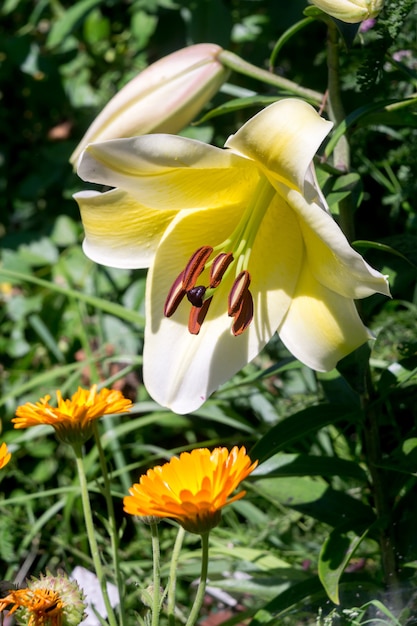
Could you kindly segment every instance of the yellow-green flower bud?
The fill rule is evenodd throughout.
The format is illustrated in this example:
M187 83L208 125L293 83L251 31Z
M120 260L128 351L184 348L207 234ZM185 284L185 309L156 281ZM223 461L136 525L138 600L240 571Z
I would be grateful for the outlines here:
M313 4L329 15L335 18L348 23L358 23L368 19L376 17L382 9L384 4L384 0L308 0Z
M218 45L209 43L193 45L177 51L161 59L148 67L121 89L109 102L93 122L71 156L70 162L75 166L81 153L88 144L109 139L123 138L150 133L168 133L175 134L189 123L218 90L228 77L229 72L217 58L222 49Z

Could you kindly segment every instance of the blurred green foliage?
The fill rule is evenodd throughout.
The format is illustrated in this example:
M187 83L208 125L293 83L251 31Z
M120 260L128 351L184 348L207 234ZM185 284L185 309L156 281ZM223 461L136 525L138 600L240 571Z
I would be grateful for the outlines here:
M210 582L235 597L254 624L359 624L368 616L381 617L381 606L374 602L367 613L353 615L353 607L381 597L404 625L416 624L416 563L417 339L416 335L417 165L416 109L381 109L349 127L353 172L346 177L329 170L319 172L333 212L346 194L354 194L357 247L376 268L389 275L393 300L375 296L361 303L364 320L378 335L370 356L373 396L367 398L373 417L363 410L364 379L369 352L357 351L330 374L316 374L292 360L278 339L192 416L175 416L152 403L141 382L145 274L96 266L81 252L82 230L72 193L85 187L73 172L67 160L91 121L114 94L149 63L187 44L211 41L266 69L272 49L285 30L303 17L304 0L81 0L77 2L4 0L0 8L0 325L0 369L2 434L15 455L1 479L0 556L3 577L14 578L29 561L28 574L56 567L90 566L71 456L66 446L57 445L45 428L15 433L9 423L17 405L60 388L65 395L96 380L117 385L136 402L133 416L103 419L103 445L113 469L113 486L122 538L123 571L127 581L127 603L133 622L141 587L146 587L151 571L148 531L124 520L119 503L128 486L148 467L176 452L198 445L245 445L264 461L248 484L249 497L225 511L222 525L214 531ZM350 49L341 49L344 103L348 115L370 102L397 102L417 92L416 2L391 1L376 27L359 33ZM325 25L316 21L288 41L278 56L274 71L315 90L326 90ZM183 131L223 146L225 138L257 110L252 107L234 110ZM234 73L211 107L245 95L277 96L277 89ZM188 584L200 574L197 543L189 536L180 565L182 604L188 606ZM386 597L381 532L390 544L396 561L397 582ZM95 510L100 511L100 474L95 448L86 448ZM105 525L97 515L97 531L105 556L109 550ZM339 593L350 617L328 600L324 589ZM169 553L175 530L168 525L162 533L162 545ZM396 624L386 612L385 623Z

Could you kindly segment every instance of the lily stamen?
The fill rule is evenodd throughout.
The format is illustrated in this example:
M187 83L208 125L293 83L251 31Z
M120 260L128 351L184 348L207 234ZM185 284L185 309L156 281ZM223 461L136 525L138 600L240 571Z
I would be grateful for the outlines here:
M234 316L234 320L232 326L232 332L235 337L243 333L248 327L252 321L253 317L254 308L253 304L253 300L251 292L247 289L243 294L238 312Z
M210 305L212 300L212 296L203 302L201 307L192 306L189 317L188 324L188 329L190 334L197 335L206 316Z
M210 274L208 287L195 284L205 269L206 264L214 250L211 246L202 246L192 254L185 268L176 278L170 289L164 305L164 313L165 317L171 317L175 312L185 296L192 305L188 322L188 329L191 334L197 335L206 316L213 296L213 291L219 286L229 267L235 259L231 252L221 252L210 262ZM251 279L248 271L244 270L239 273L234 282L228 297L228 315L234 318L232 326L232 333L236 336L244 332L253 319L253 299L249 289Z
M183 273L182 287L186 292L195 287L198 278L204 270L207 261L213 252L213 248L209 246L203 246L194 252L187 264Z
M236 278L234 282L228 298L228 315L233 317L239 313L243 300L249 292L249 287L251 280L249 272L247 270L243 270Z
M165 302L164 309L164 316L169 317L173 315L177 309L182 300L186 294L186 291L183 287L183 281L184 271L182 271L177 277L171 287Z
M234 259L232 253L220 253L213 261L210 270L210 280L209 287L212 289L218 287L227 269Z

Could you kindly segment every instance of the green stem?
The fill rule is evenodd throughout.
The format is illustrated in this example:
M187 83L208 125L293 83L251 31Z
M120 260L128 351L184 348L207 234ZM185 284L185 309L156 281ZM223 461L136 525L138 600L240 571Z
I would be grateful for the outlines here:
M119 538L116 521L113 501L111 493L111 489L104 452L101 443L100 437L96 423L94 423L94 435L99 457L100 466L103 479L104 493L108 515L109 527L109 532L111 544L112 559L119 596L119 616L121 626L124 626L125 622L124 599L124 586L121 573L119 551Z
M185 533L184 527L180 526L179 527L171 558L170 573L168 587L168 595L167 602L169 626L175 626L176 589L177 571L179 557Z
M328 68L328 110L330 119L338 126L345 118L345 113L341 97L339 59L339 50L340 42L337 27L333 24L329 24L328 33L327 58ZM339 208L340 226L350 242L354 239L354 233L352 196L350 194L339 203ZM344 133L340 138L335 147L333 153L334 165L336 169L343 173L349 172L350 166L350 149L347 137Z
M366 459L372 482L372 491L377 519L381 522L382 528L380 532L379 542L385 581L388 588L392 591L394 600L399 584L393 538L389 522L391 506L387 496L386 483L386 478L383 471L379 468L382 458L378 414L372 401L373 397L373 391L368 360L366 376L367 380L367 391L362 394L362 403L365 416L364 434ZM345 119L345 114L342 102L340 84L339 57L339 48L340 42L337 27L333 24L329 24L328 37L328 108L330 118L339 126ZM340 226L349 240L354 239L353 207L350 195L339 203ZM343 172L348 172L350 168L350 149L346 134L342 134L334 149L334 164L337 169Z
M381 450L379 415L377 405L372 401L374 394L369 368L367 374L367 391L362 401L365 416L364 431L364 438L366 459L372 483L372 494L377 518L381 525L379 533L379 542L381 553L382 568L384 575L385 583L390 594L390 604L399 609L401 601L400 594L400 584L398 576L398 568L395 550L395 541L393 536L391 519L392 505L387 494L387 483L389 479L380 467L383 460L383 454Z
M110 626L117 626L115 615L108 596L106 581L104 575L97 542L94 530L94 526L89 496L88 491L88 487L84 467L81 444L72 444L75 454L80 486L85 525L91 553L96 575L100 585L107 614L108 619Z
M152 605L152 619L151 626L159 626L160 602L160 551L159 544L158 523L152 521L150 524L152 539L153 565L153 582Z
M218 59L225 67L244 75L274 86L282 90L304 98L309 101L320 105L324 97L322 93L303 87L285 78L278 76L251 64L245 61L235 54L229 51L224 50L218 55Z
M201 571L200 580L193 606L185 626L194 626L197 621L204 600L207 581L209 554L209 533L207 532L201 536L202 546Z

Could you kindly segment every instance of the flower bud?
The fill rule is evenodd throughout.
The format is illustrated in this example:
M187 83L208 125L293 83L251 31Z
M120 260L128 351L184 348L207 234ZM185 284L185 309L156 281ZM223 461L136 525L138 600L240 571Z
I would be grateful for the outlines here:
M121 89L109 102L93 122L71 156L70 161L75 167L79 156L87 145L94 142L127 137L149 133L166 133L175 134L189 123L218 90L228 77L229 72L216 57L223 50L217 44L196 44L179 50L161 59L148 67Z
M313 4L329 15L335 18L348 23L356 23L361 22L367 19L374 18L383 9L384 0L308 0Z

